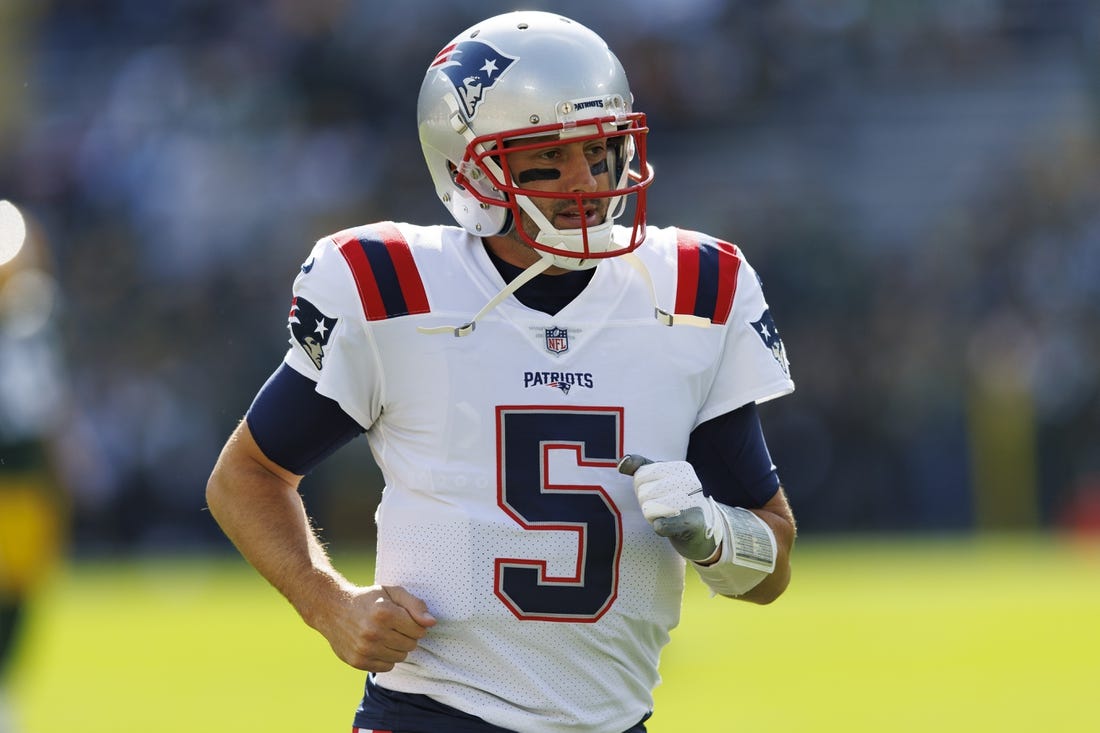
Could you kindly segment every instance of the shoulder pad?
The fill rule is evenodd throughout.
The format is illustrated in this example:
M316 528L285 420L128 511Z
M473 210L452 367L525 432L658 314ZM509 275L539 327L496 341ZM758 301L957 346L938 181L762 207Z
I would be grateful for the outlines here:
M677 230L677 278L675 308L675 314L689 314L709 319L712 323L725 324L730 316L737 287L738 271L742 262L736 246L701 233L687 230Z
M348 265L353 277L366 319L370 321L431 312L421 276L408 243L395 224L385 222L348 229L330 237Z

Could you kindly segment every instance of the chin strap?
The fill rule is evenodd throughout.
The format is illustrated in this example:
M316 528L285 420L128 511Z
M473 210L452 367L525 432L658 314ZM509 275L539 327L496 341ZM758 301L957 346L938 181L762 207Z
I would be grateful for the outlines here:
M634 252L619 255L638 272L647 285L654 308L655 318L662 324L667 326L680 325L688 325L698 327L708 327L712 324L710 319L688 314L673 314L660 308L658 304L654 285L648 269L639 257Z
M475 330L477 321L484 316L517 290L532 279L542 273L554 263L551 258L541 257L538 261L527 268L508 284L495 296L468 322L460 326L417 327L418 332L425 334L439 334L450 333L457 337L467 336Z

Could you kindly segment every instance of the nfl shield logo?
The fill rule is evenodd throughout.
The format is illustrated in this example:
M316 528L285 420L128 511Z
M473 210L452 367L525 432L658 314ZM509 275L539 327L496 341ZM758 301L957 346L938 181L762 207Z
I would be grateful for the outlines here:
M568 333L567 329L555 327L545 329L545 342L547 350L556 354L563 353L569 349L568 338Z

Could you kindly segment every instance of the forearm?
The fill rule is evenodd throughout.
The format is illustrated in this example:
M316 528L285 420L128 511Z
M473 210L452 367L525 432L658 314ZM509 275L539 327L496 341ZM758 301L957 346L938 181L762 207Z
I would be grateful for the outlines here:
M781 487L775 498L763 508L750 510L768 525L775 537L776 543L775 569L756 586L737 598L743 600L759 604L767 604L773 602L787 589L791 576L790 556L796 537L796 524L791 510Z
M245 421L241 423L222 451L207 486L207 502L213 516L244 557L289 600L305 622L323 635L339 658L353 667L373 672L387 672L406 657L436 622L423 601L399 586L355 586L335 570L313 530L298 491L299 477L269 460L259 448Z
M333 567L311 526L298 490L298 477L265 460L243 421L222 452L208 482L206 496L209 510L227 536L251 565L285 596L308 624L317 628L333 604L346 600L352 587Z

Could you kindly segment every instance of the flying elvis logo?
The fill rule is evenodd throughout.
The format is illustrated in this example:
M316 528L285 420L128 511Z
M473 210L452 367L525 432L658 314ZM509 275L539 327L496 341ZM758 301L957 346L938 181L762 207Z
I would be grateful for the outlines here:
M573 387L588 389L594 388L594 378L592 373L588 372L533 371L524 371L524 389L535 387L548 387L560 389L563 394L568 394Z
M298 296L293 298L288 318L288 327L294 340L300 345L318 370L322 368L325 352L332 330L337 325L337 319L325 315L315 306L304 298Z
M440 51L430 68L437 69L449 79L455 89L467 119L472 121L487 90L491 89L518 58L506 55L487 43L475 40L466 40L446 47Z
M773 357L781 367L785 375L790 376L789 363L784 345L780 337L769 310L765 309L759 320L751 322L751 325L764 344L771 352Z

